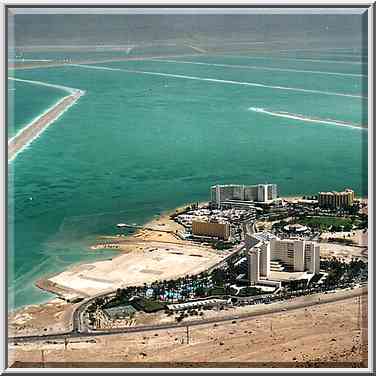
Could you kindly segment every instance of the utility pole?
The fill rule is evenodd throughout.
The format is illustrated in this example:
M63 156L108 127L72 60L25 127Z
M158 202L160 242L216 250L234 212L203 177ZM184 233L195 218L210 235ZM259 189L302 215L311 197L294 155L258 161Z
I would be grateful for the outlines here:
M357 314L358 312L357 323L357 328L360 332L361 330L361 296L358 296L358 307Z
M187 343L188 345L189 343L189 326L187 325L186 329Z
M273 335L273 328L272 321L271 319L270 326L271 338Z
M42 368L45 368L45 362L44 351L42 348L41 353L41 358L42 364Z
M359 333L359 354L361 354L362 350L362 343L361 326L361 296L358 296L358 308L357 313L358 311L358 316L357 325Z

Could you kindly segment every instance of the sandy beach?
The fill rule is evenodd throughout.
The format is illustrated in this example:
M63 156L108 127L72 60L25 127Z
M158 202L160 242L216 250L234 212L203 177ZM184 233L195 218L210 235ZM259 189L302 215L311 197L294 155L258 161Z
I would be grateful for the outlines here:
M119 235L102 237L91 247L91 251L106 248L119 250L119 254L108 260L76 265L52 277L38 281L37 286L58 294L61 298L74 295L82 297L92 296L104 292L113 291L119 288L134 285L141 285L159 280L169 280L188 275L197 274L216 264L229 255L230 251L216 251L210 246L183 240L176 236L175 232L184 230L182 226L170 219L170 215L185 208L188 204L165 213L147 223L145 227L155 229L151 230L142 229L129 236L124 236L119 229Z
M29 144L37 137L50 125L66 110L78 100L84 93L83 91L77 90L71 94L65 97L61 100L54 106L44 114L28 125L21 130L18 134L8 141L8 161L10 161L25 147Z
M78 295L87 295L91 296L102 292L115 290L121 287L140 285L147 283L151 283L157 280L168 280L182 276L195 274L205 270L210 266L220 261L222 258L213 251L207 250L201 247L159 242L148 242L147 244L135 242L131 245L135 248L132 252L120 255L110 260L95 262L95 263L79 265L55 276L50 279L53 283L75 291Z

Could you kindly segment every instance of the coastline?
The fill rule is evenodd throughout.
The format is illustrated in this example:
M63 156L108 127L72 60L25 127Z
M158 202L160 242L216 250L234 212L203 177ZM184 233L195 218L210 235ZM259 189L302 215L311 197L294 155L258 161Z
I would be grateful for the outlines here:
M61 295L65 293L70 293L64 287L56 285L49 281L50 279L63 272L72 268L76 268L82 265L89 265L99 261L93 261L89 262L79 261L69 266L65 269L59 272L56 272L40 277L32 284L37 288L54 295L54 296L48 298L44 301L39 303L26 304L18 307L8 312L8 315L14 314L18 312L30 308L28 307L43 306L55 301L63 301ZM170 219L170 215L185 208L188 205L193 204L191 202L172 209L169 209L153 217L142 225L146 227L152 227L159 224L161 220L163 222ZM96 243L88 247L88 252L96 251L94 249L102 249L107 247L99 247L97 246L102 240L115 239L115 234L110 236L98 236ZM142 234L144 230L138 229L132 234L125 237L130 240L137 239L141 233ZM118 252L112 259L116 258L127 252L123 250L115 248L110 249ZM208 202L199 202L200 205Z
M170 244L179 244L189 246L190 242L177 238L174 234L164 233L158 233L158 229L165 231L167 226L172 226L167 229L175 231L182 228L180 225L170 219L172 214L182 211L188 206L196 202L188 202L175 208L167 210L153 217L142 225L143 227L154 228L154 231L143 229L136 229L132 234L126 235L117 234L105 236L98 236L96 242L87 248L89 253L98 249L108 249L117 251L117 254L110 259L111 261L117 259L125 254L138 253L145 242L153 242L160 243L163 245ZM51 280L59 275L70 271L75 272L84 266L89 269L91 265L103 262L94 260L90 262L78 262L61 271L40 278L34 282L34 286L40 289L55 295L41 305L45 304L57 298L64 299L64 296L74 296L78 294L76 290L59 284ZM292 195L280 197L284 200L291 202L302 198L302 195ZM14 310L13 312L26 308L30 305L25 305ZM208 201L202 201L197 204L202 205L208 204ZM84 296L91 295L84 292L79 292ZM367 198L357 198L363 201L367 201Z
M36 329L39 324L36 324L36 317L40 315L38 312L42 312L47 321L53 322L53 328L59 327L66 329L70 320L70 315L76 304L72 302L70 303L66 301L66 297L74 299L80 297L84 298L91 295L81 291L74 290L53 281L54 278L64 273L76 273L80 268L89 269L93 264L116 260L115 263L119 265L119 258L132 254L139 258L140 262L148 256L145 250L139 248L147 248L143 242L156 245L160 244L166 246L172 245L189 248L188 253L192 251L189 242L176 239L172 234L162 233L141 229L137 229L134 233L120 238L125 242L119 249L115 249L119 253L108 260L75 263L62 271L50 274L44 277L37 279L34 283L35 287L55 295L40 303L23 305L8 312L8 320L10 325L20 326L23 333L23 327L27 328L28 325L18 324L19 320L30 320L32 330L42 331L42 328ZM193 202L190 202L175 208L167 210L153 217L143 225L144 227L165 229L167 221L177 229L180 225L170 219L171 215L182 210ZM98 248L102 249L107 247L96 247L103 240L112 242L119 238L115 235L107 236L98 237L96 243L88 248L88 252L94 252ZM64 316L64 322L60 325L56 320L55 315ZM205 267L195 270L191 270L189 274L198 273L206 268L207 264L205 262ZM174 268L168 268L174 273L173 279L181 275L175 275ZM205 247L201 246L199 251L202 252L201 247L205 251ZM193 261L199 257L192 257ZM200 205L208 202L199 202ZM213 255L216 253L212 250Z
M145 257L144 248L147 248L147 243L151 243L155 246L161 246L176 245L184 247L188 247L192 244L173 235L175 234L162 232L158 233L158 229L165 231L166 229L175 231L182 226L170 219L171 215L184 209L194 202L189 202L175 208L167 210L153 217L143 225L143 227L154 228L154 231L143 229L136 229L134 233L127 235L116 234L107 236L98 236L95 243L88 247L88 252L95 252L96 249L108 249L117 251L117 254L107 260L86 262L79 262L69 266L63 270L40 278L34 282L34 286L38 288L55 295L45 302L37 304L25 305L8 312L9 315L36 305L42 306L51 302L57 299L62 300L67 297L86 297L91 295L84 291L80 291L60 284L53 280L58 276L65 273L71 274L76 273L82 268L90 269L93 265L115 260L115 262L125 255L133 254ZM296 195L280 197L287 201L294 201L303 197ZM199 202L199 205L205 205L209 201ZM365 198L357 198L361 200L368 200ZM198 247L204 249L208 247L202 246Z
M88 247L88 253L99 249L109 248L118 252L110 260L116 259L124 255L133 251L128 249L133 247L133 242L140 243L144 240L153 241L153 239L164 244L172 243L173 244L189 245L189 242L180 240L171 234L158 235L158 227L163 231L167 222L176 229L182 227L169 219L171 215L184 209L194 202L190 202L171 209L169 209L153 217L142 225L144 227L155 228L157 235L153 236L154 231L140 229L136 229L133 234L119 237L116 235L98 236L95 243ZM94 260L90 262L80 261L69 266L65 269L61 271L46 275L38 279L34 282L34 286L42 290L55 295L43 303L29 304L18 307L8 313L13 313L31 306L46 304L57 299L63 299L63 295L75 295L74 291L51 281L55 277L60 274L70 270L76 270L82 266L90 267L90 265L103 261ZM125 244L118 248L112 246L106 247L105 244L107 241L111 245L120 238ZM207 204L209 202L199 202L199 205ZM130 245L126 245L129 241Z
M54 122L66 111L74 104L76 103L81 96L85 94L84 91L75 89L70 95L64 97L60 100L58 102L19 131L15 136L8 140L8 163L14 160L16 156L35 140L38 137Z
M224 251L220 254L209 245L195 244L188 240L182 240L175 232L184 229L181 225L170 219L171 215L185 208L189 203L174 209L168 210L151 219L144 224L142 228L129 235L121 234L122 230L111 236L99 236L97 242L89 248L93 250L107 248L118 250L118 254L107 260L79 263L69 267L65 270L43 280L43 278L38 281L38 285L51 292L50 286L52 281L54 290L62 293L63 299L73 295L80 297L92 296L108 291L113 291L117 288L154 282L156 280L166 280L178 278L187 275L197 274L216 264L228 255L229 251Z

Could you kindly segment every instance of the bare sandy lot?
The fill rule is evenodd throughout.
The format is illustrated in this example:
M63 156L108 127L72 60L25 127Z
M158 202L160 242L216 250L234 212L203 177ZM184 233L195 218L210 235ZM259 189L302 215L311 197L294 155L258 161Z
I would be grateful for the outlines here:
M355 231L345 232L325 232L321 234L320 238L325 240L326 239L330 238L339 239L347 239L352 240L355 244L359 246L366 247L368 246L368 231L364 232L362 231L364 230L353 230Z
M176 231L183 231L183 227L170 219L170 213L166 213L149 222L145 227L155 229L155 231L147 230L140 230L131 236L123 236L121 233L113 237L103 237L92 247L93 251L98 248L117 248L121 253L112 259L74 266L48 280L69 291L91 296L102 292L115 290L120 287L135 285L141 285L159 280L167 280L191 274L198 274L217 263L228 255L230 251L216 251L209 246L205 246L182 240L175 235Z
M365 296L360 307L356 297L337 302L273 314L222 323L190 327L189 332L189 343L187 343L186 328L120 335L96 337L95 342L86 342L84 337L80 343L72 343L64 350L64 344L33 344L10 346L9 357L11 365L16 360L22 362L41 362L41 349L47 366L49 362L60 362L53 366L65 367L62 362L67 362L71 366L81 367L100 366L102 361L108 367L150 367L157 361L156 366L188 366L192 366L266 367L362 367L366 365L368 347L367 342L367 302ZM358 319L359 306L362 310Z
M150 242L147 244L134 242L131 246L135 249L129 253L123 254L112 259L93 263L80 265L72 268L51 278L51 281L67 288L90 295L94 295L106 290L115 290L116 288L134 285L141 285L144 283L151 283L157 280L166 280L186 275L199 273L218 262L224 257L213 251L200 247L167 243L160 243ZM138 244L141 249L137 249Z
M19 309L9 314L8 319L9 320L8 324L9 336L32 335L40 335L52 333L66 332L72 330L72 322L71 318L75 305L67 303L64 301L57 298L46 303L38 305L30 305Z
M340 244L323 242L320 242L320 258L327 258L334 257L338 258L343 259L348 262L353 258L357 258L361 259L366 262L368 258L368 248L366 247L349 246Z

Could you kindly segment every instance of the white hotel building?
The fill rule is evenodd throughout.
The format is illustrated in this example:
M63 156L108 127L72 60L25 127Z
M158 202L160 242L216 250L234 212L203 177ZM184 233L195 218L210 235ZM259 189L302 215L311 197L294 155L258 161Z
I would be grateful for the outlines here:
M311 241L292 239L287 239L281 240L275 237L268 239L261 239L257 234L247 236L246 243L248 251L248 259L249 281L254 284L261 282L261 279L267 280L276 278L279 272L308 272L312 274L318 274L320 271L320 248L318 244Z
M277 184L272 184L244 185L237 185L231 184L229 185L216 185L211 187L211 202L219 206L224 202L231 200L258 202L266 203L274 201L277 197Z

